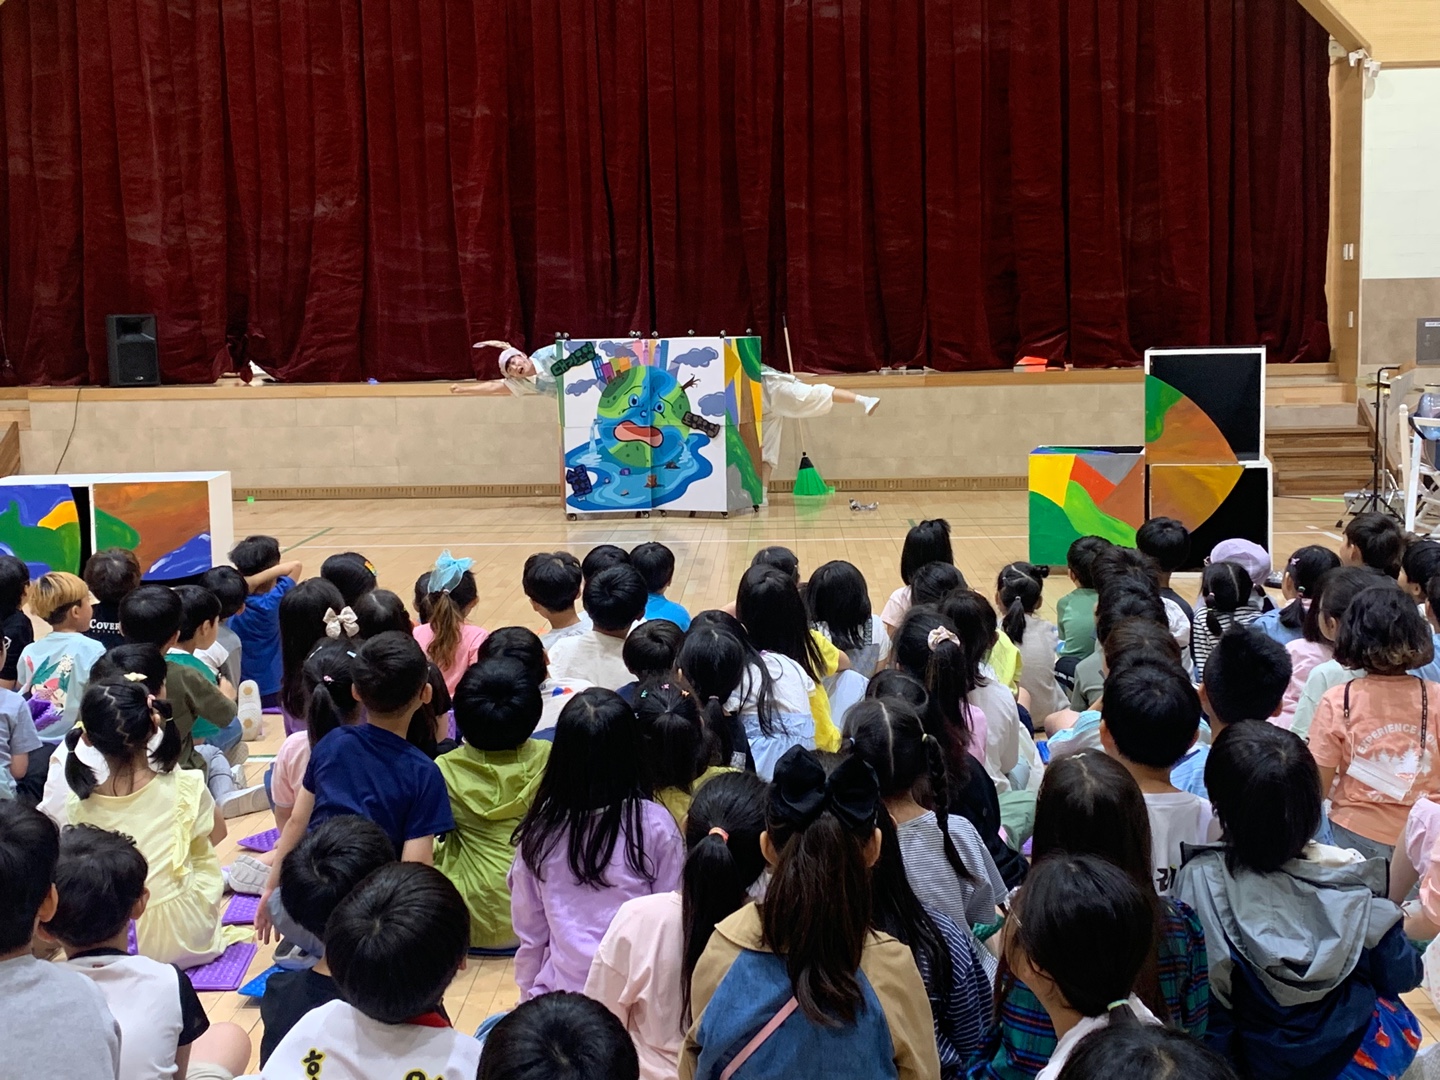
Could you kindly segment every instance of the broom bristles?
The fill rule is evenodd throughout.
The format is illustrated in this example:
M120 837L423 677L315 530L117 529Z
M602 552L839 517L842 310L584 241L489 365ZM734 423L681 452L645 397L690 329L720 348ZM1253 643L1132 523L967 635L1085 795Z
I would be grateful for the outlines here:
M803 452L794 487L794 495L800 497L807 497L828 496L835 490L826 483L806 453Z

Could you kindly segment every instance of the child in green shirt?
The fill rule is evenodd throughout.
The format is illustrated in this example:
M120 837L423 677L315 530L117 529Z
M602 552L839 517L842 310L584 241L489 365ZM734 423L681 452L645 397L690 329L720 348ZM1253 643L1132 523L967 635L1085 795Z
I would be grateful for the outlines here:
M510 837L533 803L549 757L552 743L531 738L542 714L543 704L539 686L522 661L501 654L475 663L460 680L453 697L454 717L464 744L436 760L446 784L456 828L436 843L434 865L461 891L471 915L470 947L505 951L519 945L511 921L511 898L507 878L516 851Z

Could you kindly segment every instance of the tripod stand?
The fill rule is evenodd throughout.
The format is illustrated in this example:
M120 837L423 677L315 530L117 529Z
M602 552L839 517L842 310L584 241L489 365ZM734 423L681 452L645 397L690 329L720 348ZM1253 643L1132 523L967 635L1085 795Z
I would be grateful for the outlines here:
M1387 385L1382 378L1386 372L1400 372L1400 366L1379 367L1376 372L1375 429L1371 486L1347 496L1346 514L1352 516L1369 512L1387 513L1403 521L1403 513L1394 506L1395 500L1402 497L1403 492L1388 468L1387 457L1387 426L1385 422L1384 391ZM1336 524L1337 529L1345 523L1343 517Z

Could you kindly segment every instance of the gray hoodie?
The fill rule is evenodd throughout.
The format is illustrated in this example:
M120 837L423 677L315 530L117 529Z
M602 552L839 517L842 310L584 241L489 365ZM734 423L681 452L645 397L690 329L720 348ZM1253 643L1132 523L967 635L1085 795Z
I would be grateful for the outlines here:
M1383 860L1345 863L1339 850L1310 844L1304 858L1288 861L1276 872L1262 875L1243 868L1232 875L1226 865L1224 846L1186 847L1172 894L1195 910L1204 929L1209 960L1211 995L1229 1009L1236 956L1242 959L1279 1006L1286 1008L1318 1002L1340 987L1356 968L1364 949L1373 949L1401 918L1400 909L1385 897L1387 873Z

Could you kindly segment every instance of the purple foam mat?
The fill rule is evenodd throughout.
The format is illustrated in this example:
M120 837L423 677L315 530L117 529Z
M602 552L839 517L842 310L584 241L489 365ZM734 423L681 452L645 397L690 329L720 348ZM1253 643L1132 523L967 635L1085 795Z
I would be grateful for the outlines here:
M128 926L127 950L130 955L138 955L138 944L136 922L131 920Z
M248 925L254 923L259 907L259 896L236 894L231 899L222 917L222 925Z
M233 991L238 989L245 980L246 972L257 951L257 945L253 943L237 943L230 946L215 960L206 965L186 970L195 991Z
M260 853L265 853L273 850L279 842L280 832L278 828L273 828L241 839L237 842L241 848Z

